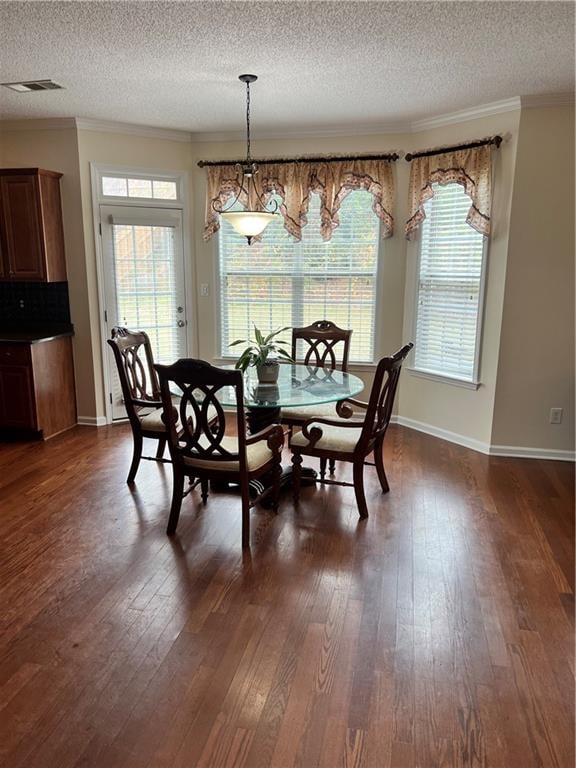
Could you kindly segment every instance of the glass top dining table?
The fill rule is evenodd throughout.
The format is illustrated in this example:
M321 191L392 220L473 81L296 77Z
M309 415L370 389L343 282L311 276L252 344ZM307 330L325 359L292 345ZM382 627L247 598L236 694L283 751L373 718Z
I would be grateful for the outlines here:
M364 384L360 378L352 374L328 368L291 363L280 363L279 368L279 376L276 384L261 384L258 380L256 369L250 366L244 374L244 403L246 410L247 425L250 433L254 434L270 425L281 421L281 408L307 406L340 401L355 396L363 390ZM235 389L223 386L216 395L220 403L225 407L236 408L236 398ZM305 484L316 480L316 471L308 467L301 467L301 482ZM282 486L291 482L291 467L285 467L280 482ZM261 494L264 487L260 481L252 481L255 496ZM220 366L228 370L234 369L233 365Z
M289 363L280 363L279 368L279 376L276 384L263 384L259 383L255 367L248 368L244 375L244 404L249 409L277 409L283 407L298 407L339 401L356 395L364 389L364 383L360 378L347 372L320 367ZM223 406L236 406L234 391L228 388L223 388L218 397ZM234 366L222 366L227 369L233 369Z

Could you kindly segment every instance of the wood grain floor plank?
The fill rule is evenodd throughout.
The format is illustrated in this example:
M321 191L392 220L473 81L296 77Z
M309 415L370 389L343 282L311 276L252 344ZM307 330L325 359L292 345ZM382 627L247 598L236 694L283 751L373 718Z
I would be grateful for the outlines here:
M164 532L171 491L170 467L144 463L132 490L123 482L132 444L127 426L75 429L46 443L0 443L0 762L5 768L464 768L573 768L574 752L574 466L567 463L490 457L393 425L384 452L392 492L382 495L372 470L366 469L370 519L359 523L353 493L344 488L304 489L298 511L284 495L278 514L257 507L252 513L252 550L240 552L240 503L233 493L212 493L204 506L194 492L184 502L178 536L169 541ZM349 467L337 467L342 477L350 478Z

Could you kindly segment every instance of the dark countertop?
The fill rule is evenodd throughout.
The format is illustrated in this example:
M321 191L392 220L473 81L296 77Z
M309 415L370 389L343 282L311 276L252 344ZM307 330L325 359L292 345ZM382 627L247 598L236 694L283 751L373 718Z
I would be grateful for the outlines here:
M41 329L21 327L17 329L5 328L0 328L0 343L14 344L12 343L32 344L44 342L63 337L69 337L74 335L74 330L72 325L55 325L53 326L47 326Z

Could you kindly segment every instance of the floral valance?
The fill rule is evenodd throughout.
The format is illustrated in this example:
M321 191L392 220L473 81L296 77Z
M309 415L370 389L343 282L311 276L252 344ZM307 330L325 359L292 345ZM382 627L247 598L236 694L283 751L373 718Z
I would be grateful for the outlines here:
M412 158L409 188L409 216L405 229L406 239L413 239L420 224L425 218L424 205L433 195L432 184L437 183L444 185L453 182L461 184L472 202L466 220L471 227L485 236L490 234L491 189L492 179L492 145L488 143L478 147L458 149Z
M207 189L204 239L208 240L219 228L219 216L214 207L224 207L231 197L240 196L240 203L255 208L259 207L257 194L265 201L274 193L281 198L280 210L286 230L297 240L301 240L303 227L307 224L310 194L318 193L321 200L321 233L324 240L331 240L332 232L340 225L339 213L342 201L352 190L365 189L373 196L372 208L382 223L382 237L390 237L393 233L393 223L394 183L391 162L385 159L361 159L318 161L296 160L292 162L275 163L271 162L261 163L254 179L255 184L254 199L249 200L246 194L240 193L240 172L237 165L207 165Z

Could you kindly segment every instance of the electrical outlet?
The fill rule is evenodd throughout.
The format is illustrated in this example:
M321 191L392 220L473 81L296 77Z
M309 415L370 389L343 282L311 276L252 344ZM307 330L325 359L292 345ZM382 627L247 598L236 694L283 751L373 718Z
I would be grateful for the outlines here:
M21 297L19 300L19 307L20 309L24 309L24 301Z
M549 420L550 424L561 424L562 420L563 412L563 408L550 408L550 415Z
M209 284L204 283L200 285L200 292L201 296L209 296Z

